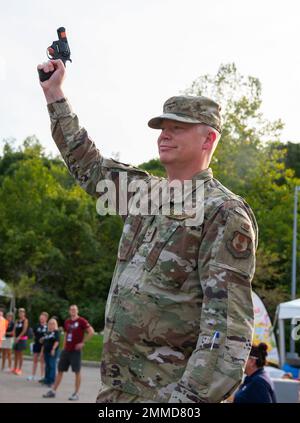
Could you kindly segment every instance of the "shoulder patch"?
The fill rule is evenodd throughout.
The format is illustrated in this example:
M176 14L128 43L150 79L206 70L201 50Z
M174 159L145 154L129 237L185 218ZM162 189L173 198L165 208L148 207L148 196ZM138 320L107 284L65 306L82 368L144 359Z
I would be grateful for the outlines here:
M230 210L225 226L222 231L221 224L219 231L219 236L217 243L215 261L218 265L218 266L223 265L227 268L229 267L237 272L253 277L255 269L255 235L254 230L251 224L251 220L243 209L240 210L235 208Z
M235 231L232 238L227 240L226 242L226 246L229 251L234 257L239 258L247 258L250 256L251 252L251 245L252 241L251 238L242 233L238 231Z

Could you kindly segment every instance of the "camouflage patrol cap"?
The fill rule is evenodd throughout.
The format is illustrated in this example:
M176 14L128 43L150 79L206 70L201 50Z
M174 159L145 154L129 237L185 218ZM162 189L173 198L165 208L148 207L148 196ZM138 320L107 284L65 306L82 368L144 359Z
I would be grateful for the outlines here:
M173 96L164 103L163 110L163 114L157 117L150 119L148 123L148 126L154 129L161 129L162 119L168 119L188 123L200 123L208 125L214 128L221 133L221 119L220 112L221 108L215 101L203 96Z

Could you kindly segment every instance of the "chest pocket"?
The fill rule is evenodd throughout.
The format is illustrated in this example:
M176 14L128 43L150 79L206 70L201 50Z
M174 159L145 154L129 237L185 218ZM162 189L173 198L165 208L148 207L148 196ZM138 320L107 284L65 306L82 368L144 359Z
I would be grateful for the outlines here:
M162 289L176 289L180 288L187 278L190 273L197 268L198 254L200 242L201 230L194 230L184 225L184 221L181 221L166 217L167 221L157 229L153 245L149 253L146 258L145 264L145 268L149 274L149 279L152 284Z
M153 216L129 215L126 220L124 226L121 238L119 245L118 254L118 259L121 261L129 261L133 257L135 253L138 249L150 225L153 220Z
M143 219L141 215L129 215L126 220L124 226L123 231L119 245L118 254L118 259L121 261L127 261L131 258L134 253L138 238L139 235L142 228L142 223Z

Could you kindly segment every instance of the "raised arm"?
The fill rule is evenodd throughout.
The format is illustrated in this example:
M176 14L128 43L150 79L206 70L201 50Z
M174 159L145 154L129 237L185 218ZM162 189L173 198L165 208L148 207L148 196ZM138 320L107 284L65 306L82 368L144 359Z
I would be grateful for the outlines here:
M106 159L102 155L88 135L87 131L79 125L79 121L77 116L73 111L63 91L62 87L66 71L64 66L61 60L52 60L42 65L38 65L38 69L42 69L46 72L55 70L50 79L40 83L46 99L51 122L51 128L52 136L70 172L85 191L91 195L98 197L100 196L97 186L99 182L105 180L113 182L116 190L116 196L115 196L117 212L118 214L120 199L119 194L123 195L125 190L128 195L124 198L128 202L132 194L128 192L128 186L131 181L139 179L145 180L149 180L149 176L147 172L135 167L121 163L112 159ZM121 174L126 185L119 189L120 179ZM126 174L126 182L124 177Z

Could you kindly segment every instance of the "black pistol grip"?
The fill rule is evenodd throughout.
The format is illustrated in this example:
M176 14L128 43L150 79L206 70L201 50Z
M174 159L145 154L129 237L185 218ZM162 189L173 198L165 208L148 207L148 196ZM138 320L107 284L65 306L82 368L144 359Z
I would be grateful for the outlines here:
M49 79L55 71L55 70L49 72L45 72L41 69L38 69L39 78L41 82L43 82Z

